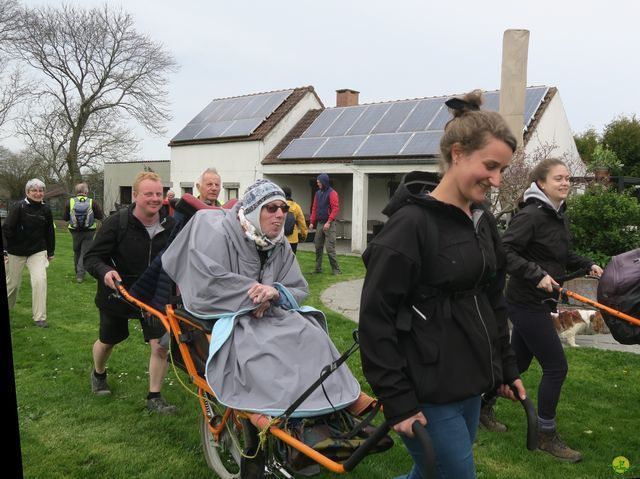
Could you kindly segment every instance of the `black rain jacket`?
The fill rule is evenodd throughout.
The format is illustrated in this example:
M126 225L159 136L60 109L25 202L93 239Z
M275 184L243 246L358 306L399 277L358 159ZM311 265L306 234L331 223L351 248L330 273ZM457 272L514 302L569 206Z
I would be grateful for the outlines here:
M96 306L113 314L130 316L137 311L124 300L113 296L114 291L104 284L104 275L111 270L116 270L122 279L124 287L128 289L148 267L152 261L164 248L175 223L174 218L167 216L160 216L160 224L165 230L155 235L151 240L145 227L133 214L134 204L127 208L107 217L98 231L91 247L84 257L84 264L87 271L97 279L98 286L95 301ZM120 214L128 214L127 228L124 232L120 232Z
M384 211L390 218L362 255L367 268L361 301L359 327L362 363L365 376L383 405L385 417L393 423L400 422L418 412L420 403L447 403L475 396L517 379L518 373L514 354L510 346L506 307L503 296L505 260L493 216L479 207L474 207L473 220L458 208L410 190L403 182ZM434 247L428 228L437 228L437 251L430 250Z
M567 273L590 267L594 264L590 259L577 255L571 251L568 219L565 213L566 205L562 205L557 211L549 204L536 198L530 198L520 205L521 209L511 220L502 238L507 257L507 270L509 277L505 295L508 302L534 310L556 310L556 303L548 300L557 297L557 293L549 293L536 286L547 273L555 279Z
M30 256L36 253L46 250L48 258L54 256L55 248L55 228L52 213L48 205L43 202L36 202L25 198L12 206L2 226L2 230L4 238L4 247L8 253L17 256Z

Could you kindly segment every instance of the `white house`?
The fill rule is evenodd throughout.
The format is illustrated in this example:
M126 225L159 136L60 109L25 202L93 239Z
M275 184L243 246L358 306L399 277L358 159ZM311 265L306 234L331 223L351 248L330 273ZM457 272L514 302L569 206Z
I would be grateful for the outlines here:
M312 86L213 100L170 141L171 159L170 175L172 186L178 195L190 191L196 178L206 167L215 167L220 173L224 189L222 199L227 200L241 195L245 188L258 178L265 177L281 185L288 184L292 189L294 198L306 213L310 212L316 177L321 172L328 173L340 197L341 209L338 219L338 236L351 239L352 252L362 252L366 246L368 235L377 223L382 223L386 218L380 213L404 173L417 169L438 173L439 142L444 126L451 116L444 103L451 95L359 105L359 92L352 90L337 90L336 108L325 108ZM525 153L531 154L540 146L555 145L554 155L579 158L562 102L556 88L544 86L527 87L523 126ZM500 91L486 91L484 95L484 108L498 111Z
M325 107L311 86L228 98L215 99L180 131L171 141L170 172L173 188L178 196L191 191L198 176L207 168L215 167L221 176L223 190L220 197L224 201L236 198L254 181L264 176L262 162L268 153L275 148L296 124L311 110L320 110Z

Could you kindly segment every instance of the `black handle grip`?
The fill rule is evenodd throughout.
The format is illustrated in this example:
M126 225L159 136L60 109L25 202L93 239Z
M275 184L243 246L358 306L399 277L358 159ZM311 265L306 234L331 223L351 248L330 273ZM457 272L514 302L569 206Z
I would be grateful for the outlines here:
M343 464L344 469L348 472L354 469L355 467L367 454L389 431L390 427L387 421L383 423L383 424L376 428L372 434L367 438L363 444L359 446Z
M424 454L424 465L423 463L425 479L437 477L436 464L436 456L431 439L425 427L417 421L415 421L412 426L413 433L420 442L422 446Z
M390 426L388 422L384 422L383 424L376 428L374 432L370 435L362 445L356 449L353 453L343 464L344 469L348 472L354 469L368 453L390 430ZM424 468L425 472L425 479L436 478L436 457L430 436L424 427L416 420L412 425L413 432L421 444L423 449L425 460Z
M538 449L538 428L537 413L533 404L533 403L529 397L522 399L519 395L518 391L513 384L510 384L510 388L523 407L527 420L527 435L526 446L528 450L533 451Z

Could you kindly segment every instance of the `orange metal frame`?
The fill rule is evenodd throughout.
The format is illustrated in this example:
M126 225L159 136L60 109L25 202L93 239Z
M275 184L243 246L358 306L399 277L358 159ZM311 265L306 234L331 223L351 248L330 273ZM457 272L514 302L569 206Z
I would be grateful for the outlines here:
M123 286L118 285L118 291L126 300L159 319L167 330L176 340L189 376L191 380L200 390L199 399L203 414L207 416L204 394L201 391L205 391L212 396L215 396L205 379L199 375L187 345L180 341L182 330L180 326L181 322L191 325L196 328L202 330L201 326L193 323L187 319L176 315L172 305L167 305L165 314L130 295ZM304 454L332 472L341 474L346 472L343 465L327 457L295 438L285 431L275 425L271 425L268 430L272 435ZM268 420L265 416L241 411L236 411L231 408L227 408L220 424L216 425L209 424L209 429L217 440L229 420L236 421L235 415L252 419L252 422L262 428L268 426ZM205 333L208 339L210 340L210 334Z
M561 287L557 287L558 291L567 295L567 296L606 312L612 315L622 319L630 323L640 326L640 320L625 313L621 312L602 304L569 290L567 290Z

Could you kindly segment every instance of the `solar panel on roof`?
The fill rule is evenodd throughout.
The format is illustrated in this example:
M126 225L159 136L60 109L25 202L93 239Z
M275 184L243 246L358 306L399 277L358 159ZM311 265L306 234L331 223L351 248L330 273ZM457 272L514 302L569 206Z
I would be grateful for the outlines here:
M395 133L404 121L417 105L419 101L410 101L406 102L393 103L384 116L372 130L371 133L375 134L380 133Z
M341 136L346 134L349 129L360 116L367 107L361 106L363 107L343 108L341 113L322 135L323 136Z
M212 102L206 107L195 117L189 122L189 124L200 123L205 122L207 118L212 112L214 110L220 106L216 102Z
M327 138L298 138L289 144L279 156L281 158L312 158L320 146L327 141Z
M422 131L426 130L428 125L439 110L443 106L444 100L440 98L438 99L431 99L421 100L398 130L399 132Z
M224 132L222 136L227 137L242 136L244 131L254 131L264 120L260 118L249 118L247 119L233 120L232 124Z
M448 108L445 106L439 110L435 117L429 125L428 127L428 131L432 131L435 130L439 131L443 131L446 124L449 120L453 117Z
M368 105L367 108L349 131L349 135L356 135L369 134L374 127L379 123L384 115L390 109L390 104L386 103L387 104L380 104Z
M365 136L342 136L340 137L335 137L329 138L315 154L314 156L325 158L326 157L350 157L354 153L367 137Z
M435 155L439 154L439 144L445 125L453 116L443 103L450 97L440 97L423 99L324 109L299 139L294 139L278 157L283 158L314 158L404 156L414 156ZM524 120L524 125L528 125L548 91L548 87L531 87L526 89ZM483 109L499 111L499 91L483 93Z
M207 138L211 138L222 137L224 132L230 127L233 122L233 120L229 121L219 121L214 123L210 123L206 124L204 128L193 137L197 139Z
M361 146L357 152L357 156L361 157L362 156L393 156L398 154L412 134L410 133L394 133L390 134L384 134L370 135Z
M548 89L547 87L538 87L538 88L527 89L527 94L525 100L524 125L528 126L539 106L541 101L543 100L547 93Z
M495 111L499 111L499 101L500 97L499 92L490 92L483 94L483 103L481 107L483 109Z
M438 131L431 131L427 132L416 132L400 153L400 154L409 156L410 155L433 155L438 154L440 150L439 145L442 133Z
M291 92L277 92L268 96L265 102L251 117L261 117L266 118L288 97Z
M211 139L229 137L248 136L289 97L293 90L290 90L214 100L197 115L171 141L181 141L195 139Z
M320 137L324 132L338 117L342 113L342 109L324 109L321 113L307 130L303 133L302 137Z
M183 140L190 139L194 138L197 133L204 128L205 124L201 123L196 124L189 124L180 131L174 138L174 140Z
M224 121L229 120L233 120L237 118L242 110L244 110L249 102L251 101L250 97L244 97L231 100L225 100L228 105L224 113L219 116L218 120Z

